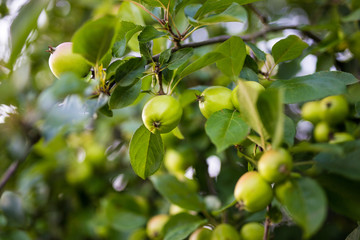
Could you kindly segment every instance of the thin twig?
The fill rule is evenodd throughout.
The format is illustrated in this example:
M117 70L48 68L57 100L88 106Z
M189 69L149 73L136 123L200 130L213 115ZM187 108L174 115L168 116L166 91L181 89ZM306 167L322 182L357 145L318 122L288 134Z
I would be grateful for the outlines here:
M15 173L19 165L20 161L18 160L16 161L11 164L3 175L0 182L0 192L2 191L6 184L14 173Z
M260 12L253 4L248 4L248 6L255 14L259 19L265 26L268 26L268 21L267 17Z
M263 240L267 240L268 238L270 226L271 221L270 217L267 216L265 220L264 233ZM269 212L271 207L271 205L270 203L267 207L267 212Z

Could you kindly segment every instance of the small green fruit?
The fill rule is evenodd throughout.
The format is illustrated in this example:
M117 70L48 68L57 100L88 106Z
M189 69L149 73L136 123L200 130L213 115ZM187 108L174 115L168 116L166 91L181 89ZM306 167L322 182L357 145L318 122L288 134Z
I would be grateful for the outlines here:
M349 108L348 104L346 100L343 96L339 95L335 96L330 96L325 98L320 101L320 115L321 119L325 121L331 125L334 125L339 123L343 121L347 116L349 112Z
M199 228L190 235L189 240L210 240L212 235L212 231L210 229L206 228Z
M243 82L250 91L253 91L258 94L257 95L266 89L259 83L254 81L243 81ZM232 103L237 110L240 111L239 94L240 94L238 85L232 91L231 95L231 99Z
M243 225L240 231L241 240L263 240L264 232L264 227L262 224L254 222L250 222Z
M280 149L274 150L274 149L266 152L262 155L258 163L258 170L261 176L267 181L271 183L276 183L284 180L290 173L292 169L292 157L289 152L284 149Z
M273 192L271 187L269 183L264 179L261 176L258 172L252 171L246 173L240 177L235 187L234 194L235 198L239 203L243 205L244 209L250 212L254 212L259 211L265 208L270 204L273 198Z
M240 240L240 236L236 229L231 225L229 224L219 224L214 230L211 237L211 240Z
M305 120L309 121L314 124L315 124L321 121L320 114L320 109L321 109L319 101L311 101L313 102L308 102L303 105L301 110L302 118Z
M225 87L219 86L213 86L204 90L200 96L198 97L199 103L199 107L201 112L205 118L209 118L213 113L219 111L223 109L228 109L233 111L234 107L231 101L231 90Z
M139 229L135 231L129 236L129 240L146 240L147 238L146 229L142 228Z
M164 235L164 227L167 222L168 222L169 218L169 216L164 214L160 214L155 216L154 216L149 220L147 224L146 229L147 234L150 239L154 239L158 240L163 239Z
M59 45L54 49L50 48L51 54L49 60L49 65L51 70L54 75L58 78L65 72L72 72L80 77L85 77L89 72L91 67L87 62L80 54L74 53L72 49L73 45L72 42L64 42Z
M145 105L142 112L142 119L146 128L151 132L155 134L156 133L167 133L173 130L177 126L180 121L182 114L182 108L180 104L176 99L171 96L167 95L159 95L161 96L156 96L149 100Z
M167 170L175 175L179 174L181 175L185 174L186 169L195 163L195 153L188 148L189 149L179 149L178 151L174 149L167 149L165 155L164 160L164 164Z
M333 134L330 141L328 142L333 144L343 142L352 141L356 139L350 134L346 132L337 132Z
M331 132L331 129L327 122L323 121L322 121L315 125L313 134L316 142L326 142L329 140L329 136Z

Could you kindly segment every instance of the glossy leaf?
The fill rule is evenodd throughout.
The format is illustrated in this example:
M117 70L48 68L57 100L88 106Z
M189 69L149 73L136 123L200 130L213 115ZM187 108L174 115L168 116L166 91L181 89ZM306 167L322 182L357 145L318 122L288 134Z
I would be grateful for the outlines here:
M166 35L166 34L167 33L156 30L153 26L146 26L141 32L138 37L139 42L148 42L152 40Z
M286 61L294 59L298 57L302 54L303 50L308 47L308 44L304 42L298 37L294 35L291 35L286 38L279 41L272 47L272 54L274 58L276 64Z
M73 51L80 54L92 64L100 63L102 59L106 54L112 46L115 39L118 21L118 19L112 16L106 16L101 18L85 23L81 28L77 30L72 39L73 45Z
M194 52L192 48L183 48L185 49L181 49L173 53L172 54L168 62L168 69L173 70L178 68L192 57L193 53Z
M339 144L343 149L343 154L332 154L328 152L323 152L316 156L315 160L320 167L330 172L331 173L335 173L341 175L346 178L354 180L360 181L360 163L359 159L360 153L360 140L352 141Z
M202 25L213 24L223 22L246 22L247 20L247 13L245 9L243 7L236 3L232 3L231 5L222 12L221 12L201 18L197 19L198 20L190 19L190 20L193 25Z
M283 89L284 93L284 104L293 103L297 103L301 102L317 100L323 98L327 96L343 94L346 93L346 85L352 84L358 81L353 75L345 72L333 71L328 72L324 71L308 75L287 80L278 80L271 84L269 88L274 88Z
M175 176L167 174L163 174L159 175L155 175L150 178L153 184L156 189L161 195L172 203L181 207L189 210L198 211L203 210L205 206L202 199L200 197L194 190L189 188L184 182L180 182Z
M250 130L249 126L244 122L240 116L239 112L226 109L213 113L207 121L205 126L205 130L210 139L216 146L217 152L221 152L231 145L239 144L245 139L248 134Z
M130 211L124 209L120 209L120 210L116 209L113 214L112 214L110 219L111 225L114 229L121 231L127 231L136 229L142 226L146 223L146 217L140 214Z
M117 34L115 40L114 44L112 48L112 53L114 57L118 57L118 58L123 56L125 52L127 43L134 35L135 34L143 29L143 27L135 24L131 22L123 21L119 23L119 29Z
M143 125L136 130L131 140L129 148L130 160L133 169L136 174L140 177L145 179L155 173L160 167L162 163L164 155L164 149L162 139L160 134L153 134Z
M261 119L264 126L266 130L269 134L272 139L272 148L278 148L281 144L283 140L284 136L284 131L285 117L283 113L283 97L282 93L278 90L273 89L269 89L266 91L261 92L258 98L257 104L257 108Z
M32 30L37 27L37 21L39 16L42 11L48 4L49 0L31 0L21 8L15 19L13 21L10 28L11 44L11 54L8 62L11 68L12 67L21 51L26 41Z
M294 145L294 141L296 133L296 127L294 121L289 117L285 115L284 128L284 143L285 143L290 147Z
M352 12L348 15L342 18L342 21L345 22L351 22L360 20L360 8Z
M248 45L251 49L256 57L260 60L262 61L266 61L266 54L255 45L255 44L247 42L246 45Z
M304 231L304 237L308 238L313 235L317 232L324 222L326 217L327 211L327 200L323 189L319 186L317 182L309 178L303 177L301 178L292 180L276 186L275 188L276 196L281 203L294 221L301 226Z
M247 67L244 67L241 72L240 74L240 78L250 81L254 81L257 82L259 81L258 76L253 70Z
M216 48L216 51L218 51L225 55L227 57L222 60L216 62L217 67L226 75L234 80L237 79L242 69L246 56L246 49L245 45L243 41L240 37L233 36L227 40Z
M119 66L116 71L115 76L115 82L116 82L121 86L128 86L133 84L136 79L142 75L145 69L146 60L143 58L131 58L124 63L120 65Z
M159 57L159 61L160 65L163 65L170 59L172 52L171 48L169 48L162 52L161 53Z
M140 93L141 89L141 81L138 80L138 81L134 83L131 85L123 87L124 86L117 86L112 93L109 101L109 105L110 109L116 109L123 108L130 105L131 104L136 100Z
M164 240L180 240L185 239L193 232L199 227L207 222L207 220L201 218L187 213L179 213L179 214L172 216L171 217L166 224L164 228L165 236Z

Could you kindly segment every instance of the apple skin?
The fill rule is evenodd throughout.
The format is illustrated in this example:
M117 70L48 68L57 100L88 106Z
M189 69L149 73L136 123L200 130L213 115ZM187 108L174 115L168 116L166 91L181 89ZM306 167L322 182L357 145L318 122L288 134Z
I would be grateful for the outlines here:
M321 121L320 114L321 109L320 102L318 101L314 101L310 102L306 102L305 105L304 103L301 109L301 114L303 119L312 123L315 124Z
M329 141L329 137L331 132L331 129L328 123L324 121L322 121L315 125L314 132L313 131L314 138L316 142L325 142Z
M75 74L80 77L85 77L89 72L91 67L85 59L79 54L73 52L72 49L73 45L72 42L66 42L59 44L51 54L49 60L49 65L51 70L54 75L58 78L65 72L71 72Z
M237 85L232 91L231 95L231 99L232 103L237 110L240 111L240 104L238 98L239 100L239 89ZM263 91L265 91L265 89L260 83L253 81L244 81L244 84L248 86L251 89L259 94Z
M187 168L194 164L195 162L195 153L189 149L183 148L185 149L174 150L176 149L167 149L165 154L164 161L164 165L169 172L174 174L175 175L184 175Z
M240 231L241 240L263 240L264 232L264 227L262 224L255 222L250 222L243 225Z
M164 235L164 227L165 225L168 221L170 217L168 215L164 214L160 214L152 217L147 223L146 228L146 232L149 238L158 240L163 239Z
M352 141L356 139L350 134L346 132L337 132L335 133L334 133L329 142L329 143L333 144L340 143L350 141Z
M258 170L260 174L264 179L270 183L277 183L284 180L290 173L292 169L293 162L292 157L287 150L281 148L279 149L273 149L266 152L262 155L258 163Z
M331 125L335 125L342 122L346 118L349 113L349 107L347 101L344 97L340 95L335 95L337 96L330 96L325 98L320 101L320 116L323 121L325 121Z
M224 223L219 225L213 230L211 240L240 240L240 236L236 229L231 225L229 224Z
M258 172L253 171L245 173L241 176L236 184L234 192L234 197L239 203L243 205L244 209L250 212L256 212L264 209L268 205L270 204L273 198L273 192L271 187L269 183L264 179L262 177Z
M183 111L181 106L179 102L174 97L167 95L160 95L154 97L147 102L144 107L142 113L142 119L145 126L150 132L154 133L167 133L173 130L177 126L180 121Z
M212 235L212 230L211 230L207 228L199 228L190 235L189 240L210 240Z
M199 99L199 107L202 114L205 118L209 118L213 113L219 111L223 109L228 109L233 111L234 107L231 101L231 90L225 87L221 86L213 86L204 90L200 96L198 97Z

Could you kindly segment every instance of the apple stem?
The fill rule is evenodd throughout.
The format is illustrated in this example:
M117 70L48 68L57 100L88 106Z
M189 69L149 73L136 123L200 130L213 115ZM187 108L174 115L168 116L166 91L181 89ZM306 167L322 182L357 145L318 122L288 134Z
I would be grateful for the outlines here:
M48 52L51 54L53 54L55 51L57 49L49 45L48 48L49 49L45 51Z
M268 238L270 227L271 221L270 217L267 216L265 220L264 231L263 240L268 240ZM271 205L272 204L269 204L266 209L268 213L270 211Z
M196 98L196 101L200 102L204 102L205 98L204 100L204 96L195 94Z
M159 129L161 125L161 123L159 122L153 122L153 126L157 129Z

